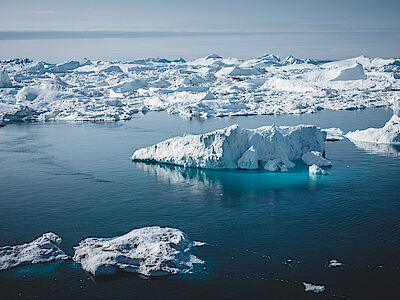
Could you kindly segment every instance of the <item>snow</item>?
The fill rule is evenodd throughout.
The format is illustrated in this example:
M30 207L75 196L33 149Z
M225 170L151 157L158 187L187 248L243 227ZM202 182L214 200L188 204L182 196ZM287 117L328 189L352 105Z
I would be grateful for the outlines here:
M338 261L339 260L333 259L329 261L329 267L337 267L342 266L343 263Z
M59 247L62 241L61 237L51 232L43 234L43 235L32 242L20 245L0 247L0 270L3 270L23 265L41 263L59 260L64 260L69 258Z
M317 151L308 151L302 155L301 160L307 165L312 166L310 165L324 166L324 167L328 166L332 166L332 162L324 158L321 152Z
M302 125L290 127L286 126L278 127L274 125L261 127L256 129L248 129L242 128L237 125L233 125L228 127L200 135L188 135L172 138L149 147L136 150L131 158L133 161L167 163L187 167L193 167L213 169L253 169L262 168L276 172L277 167L284 171L295 166L294 161L300 160L305 153L312 151L323 152L326 134L317 127L310 125ZM327 161L321 157L318 161L323 162Z
M326 128L321 130L327 133L326 141L336 141L343 140L343 135L344 135L343 131L339 128Z
M203 264L204 262L189 253L191 247L203 245L202 243L193 243L186 234L177 229L154 226L135 229L124 235L112 238L88 238L80 242L78 246L74 247L75 251L73 260L82 265L85 270L96 276L102 275L113 274L121 271L142 274L148 276L152 276L174 274L181 272L189 272L193 269L193 264Z
M7 71L5 70L0 70L0 88L8 88L12 87L12 83L10 79Z
M57 64L27 61L24 65L5 62L0 62L0 118L3 122L34 121L116 121L130 119L144 107L151 111L164 111L190 118L194 117L203 118L228 116L265 114L272 115L314 113L324 109L340 110L359 109L367 107L379 107L391 105L391 98L400 96L400 85L398 60L392 59L370 58L362 56L339 61L324 63L308 59L301 59L290 56L284 61L272 54L266 54L257 58L244 61L236 58L223 58L218 55L212 55L187 62L183 59L173 60L158 58L137 59L130 61L95 61L77 59ZM30 116L6 118L4 116L12 114L22 106L27 107L26 111L35 112ZM116 106L108 98L119 98L120 102Z
M310 166L309 167L309 174L312 175L327 175L327 172L318 166L314 164Z
M393 114L389 121L381 128L370 128L363 130L359 130L348 132L345 136L349 139L353 141L372 143L379 144L385 144L400 145L400 118L397 114Z
M319 293L325 291L325 286L313 285L315 284L303 282L304 288L305 288L305 292L309 292L310 291L315 293Z

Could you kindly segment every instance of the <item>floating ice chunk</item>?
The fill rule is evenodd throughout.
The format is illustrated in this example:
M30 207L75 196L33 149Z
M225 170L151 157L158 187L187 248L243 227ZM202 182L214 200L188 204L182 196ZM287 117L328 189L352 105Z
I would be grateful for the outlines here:
M327 172L318 166L314 164L314 165L309 166L309 174L312 175L326 175L327 173Z
M121 73L123 72L121 68L119 67L121 66L115 65L110 65L110 66L105 68L99 71L104 72L114 72Z
M0 247L0 270L4 270L22 265L41 263L59 260L64 260L69 258L59 247L62 241L62 239L57 235L51 232L44 234L32 242L20 245Z
M343 135L344 135L343 131L339 128L326 128L321 130L327 133L326 141L336 141L343 140Z
M315 293L319 293L325 291L325 286L313 285L315 284L303 282L304 288L305 288L305 292L307 292L311 291Z
M7 71L5 70L0 70L0 88L8 88L12 87L12 83L10 79Z
M351 140L363 142L373 143L380 144L389 144L400 145L400 117L394 114L390 119L384 126L383 128L370 128L363 130L357 130L352 132L348 132L345 136Z
M342 266L343 263L338 261L338 260L333 259L329 261L329 267L335 267Z
M80 62L76 61L68 61L63 63L55 65L55 66L48 69L49 72L57 73L61 73L71 71L79 67L80 66Z
M152 146L135 151L131 158L136 161L166 163L189 167L194 167L214 169L234 169L246 166L246 168L255 168L261 165L265 165L270 160L274 160L275 164L289 168L294 167L293 161L300 160L303 154L310 151L324 151L324 145L326 134L316 127L300 125L293 127L287 127L267 126L256 129L242 129L237 125L233 125L226 128L203 134L172 138Z
M238 159L238 168L240 169L244 169L253 170L258 169L258 157L256 149L255 150L254 146L251 146L250 148L246 150L242 156Z
M148 276L174 274L181 272L189 272L193 268L193 264L201 264L205 263L193 255L190 255L189 251L192 246L200 246L201 244L191 242L187 235L183 232L177 229L154 226L135 229L124 235L113 238L88 238L80 242L78 246L74 247L75 251L73 260L81 264L84 269L96 276L101 275L112 274L122 271L142 274Z
M212 91L208 91L204 97L203 96L202 100L214 100L217 98L210 92Z
M304 153L301 158L303 162L307 165L312 166L310 165L325 166L332 166L332 162L326 159L325 159L321 153L322 152L314 151L310 151L305 153Z

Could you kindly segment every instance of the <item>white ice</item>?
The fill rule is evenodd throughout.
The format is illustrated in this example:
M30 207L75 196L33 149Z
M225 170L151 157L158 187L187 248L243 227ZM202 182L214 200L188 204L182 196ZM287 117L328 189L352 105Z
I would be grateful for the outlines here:
M301 158L304 163L309 166L314 165L327 167L328 166L332 166L332 164L330 160L324 158L321 152L317 151L309 151L305 153L304 153Z
M400 88L400 73L399 60L393 59L369 58L363 56L327 63L322 63L308 59L301 59L290 56L285 61L272 54L268 54L246 61L234 58L223 58L215 54L187 62L183 59L173 60L148 58L129 61L102 61L76 60L55 64L43 62L0 61L0 120L5 122L30 121L114 121L130 119L136 113L150 111L166 111L171 114L178 114L184 117L200 117L266 114L270 115L313 113L323 109L346 110L390 105L390 99L394 96L398 97Z
M201 243L193 243L185 233L177 229L154 226L135 229L124 235L112 238L88 238L80 242L78 246L74 247L75 251L73 260L82 265L85 270L96 276L100 275L113 274L121 271L142 274L147 276L175 274L181 272L189 272L193 269L193 264L203 264L204 262L189 253L190 247L204 245Z
M314 164L310 166L309 167L309 174L312 175L327 175L327 172L318 166Z
M394 114L386 124L381 128L370 128L363 130L357 130L352 132L348 132L345 136L349 139L353 141L360 142L364 142L378 144L383 144L400 145L400 118L398 112L397 105L400 100L396 100L394 107Z
M342 136L344 135L343 131L339 128L326 128L321 130L325 131L327 134L326 141L336 141L343 140L344 137Z
M329 261L329 267L335 267L342 266L343 263L335 259L333 259Z
M294 162L302 159L303 155L313 151L319 153L324 151L326 133L315 126L309 125L302 125L291 127L284 126L278 127L274 125L261 127L256 129L248 129L242 128L237 125L233 125L222 129L199 135L188 135L172 138L149 147L136 150L131 158L135 161L164 163L188 167L193 167L213 169L253 169L262 168L272 171L276 171L278 166L282 172L295 166ZM328 161L321 157L316 158L311 154L312 158L320 165L327 165Z
M305 292L309 292L310 291L315 293L319 293L325 291L325 286L313 285L315 284L303 282L304 288L305 288Z
M32 242L20 245L0 247L0 270L4 270L22 265L33 264L48 262L59 260L64 260L69 258L59 247L62 241L62 239L57 235L51 232L44 234Z

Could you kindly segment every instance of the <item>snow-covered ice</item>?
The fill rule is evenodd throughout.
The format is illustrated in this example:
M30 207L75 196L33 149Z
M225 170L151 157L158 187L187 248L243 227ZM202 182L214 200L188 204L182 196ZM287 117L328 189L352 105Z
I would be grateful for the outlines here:
M314 165L327 167L328 166L332 166L332 164L330 160L324 158L321 152L317 151L309 151L305 153L304 153L301 158L304 163L309 166Z
M315 285L311 283L309 283L303 282L304 288L305 288L305 292L309 292L310 291L315 293L319 293L325 291L325 286Z
M310 166L309 167L309 174L312 175L327 175L327 172L318 166L314 164Z
M22 265L49 262L59 260L64 260L69 258L59 247L62 241L61 237L51 232L49 232L44 234L40 237L29 243L13 246L6 246L0 247L0 270L4 270Z
M265 114L292 114L313 113L323 109L358 109L368 107L380 107L390 105L392 96L398 97L400 88L399 71L399 60L393 59L369 58L362 56L344 60L326 63L290 56L285 61L272 54L268 54L246 61L234 58L224 58L214 54L187 62L183 59L171 60L157 58L139 59L128 61L106 61L74 60L56 64L26 60L21 64L14 60L0 62L0 119L5 122L30 121L114 121L130 119L134 113L149 111L166 111L171 114L178 114L184 117L199 117Z
M337 141L342 140L344 139L343 134L344 136L344 132L339 128L325 128L321 130L325 131L327 134L326 141Z
M256 129L248 129L242 128L237 125L233 125L228 127L200 135L188 135L172 138L149 147L136 150L131 158L135 161L164 163L188 167L193 167L213 169L254 169L263 168L274 172L279 167L282 172L295 166L294 162L303 159L304 154L310 153L316 164L325 166L331 163L313 152L320 153L324 151L326 134L317 127L310 125L302 125L290 127L286 126L278 127L274 125L261 127Z
M185 233L177 229L154 226L135 229L124 235L113 238L88 238L80 242L78 246L74 247L75 251L73 260L82 265L85 270L96 276L116 273L120 271L143 274L147 276L175 274L181 272L189 272L193 269L193 264L203 264L204 262L193 255L189 253L190 248L196 246L205 245L201 243L192 242Z
M397 114L393 114L389 121L381 128L370 128L363 130L357 130L352 132L348 132L345 136L349 139L353 141L365 142L369 143L380 144L385 144L400 145L400 118Z

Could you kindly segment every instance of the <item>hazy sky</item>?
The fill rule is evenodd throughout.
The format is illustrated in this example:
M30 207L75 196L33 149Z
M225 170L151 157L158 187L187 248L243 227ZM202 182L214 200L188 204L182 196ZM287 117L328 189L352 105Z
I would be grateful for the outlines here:
M54 0L1 0L0 19L0 30L18 29L29 30L192 30L196 31L211 30L219 31L234 30L257 31L339 31L400 30L399 16L400 10L400 0L389 1L383 0L290 0L286 1L246 0L202 0L192 1L168 0L70 0L66 1Z
M267 52L285 56L291 54L300 57L308 57L324 59L337 59L360 55L388 57L400 57L400 0L273 0L198 0L194 1L168 0L67 0L0 0L0 58L27 57L57 61L82 56L103 59L128 59L134 57L159 56L173 58L177 56L192 58L216 52L221 55L243 58L255 57ZM55 31L51 32L15 32L15 30ZM114 31L131 31L122 34ZM230 30L235 35L226 35ZM57 31L75 31L69 33ZM133 31L145 31L138 34ZM163 31L154 33L148 31Z

